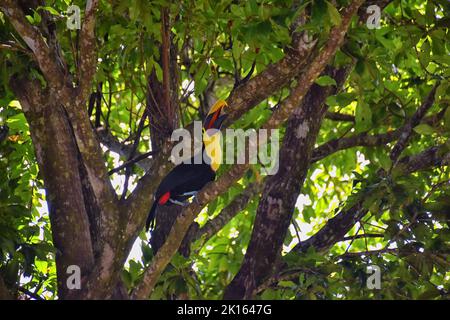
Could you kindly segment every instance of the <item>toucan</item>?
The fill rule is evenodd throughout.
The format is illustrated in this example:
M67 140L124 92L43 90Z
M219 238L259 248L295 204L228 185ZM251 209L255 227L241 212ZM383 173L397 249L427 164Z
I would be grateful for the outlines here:
M221 149L217 145L217 132L221 127L223 122L227 116L224 109L228 104L223 100L218 100L210 109L203 123L202 155L206 150L207 162L201 154L201 163L195 163L194 159L199 155L195 155L188 161L184 161L173 168L163 179L155 192L153 204L148 215L146 222L146 231L154 228L156 212L158 206L175 204L180 205L186 205L188 199L196 195L207 183L215 180L217 170L220 165L220 160L217 162L217 157L221 157Z

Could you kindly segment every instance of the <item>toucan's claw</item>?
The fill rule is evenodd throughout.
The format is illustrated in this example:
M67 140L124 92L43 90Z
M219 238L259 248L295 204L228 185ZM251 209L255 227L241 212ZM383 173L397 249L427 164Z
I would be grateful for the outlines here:
M187 192L182 194L181 196L194 196L199 192L197 191L190 191L192 192Z
M194 202L198 205L200 205L200 203L197 196L195 195L193 199Z
M177 200L169 199L169 200L171 203L179 205L184 207L188 205L190 203L186 202L182 202Z

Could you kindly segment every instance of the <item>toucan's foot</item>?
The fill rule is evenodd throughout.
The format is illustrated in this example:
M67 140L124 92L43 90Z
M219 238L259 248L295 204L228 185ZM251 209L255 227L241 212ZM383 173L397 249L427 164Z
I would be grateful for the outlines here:
M187 197L196 196L198 192L198 191L192 191L184 193L180 196L189 196Z
M193 203L194 202L198 205L200 205L199 201L197 196L195 195L193 199Z
M192 191L190 192L182 194L185 196L193 196L192 202L193 201L194 201L198 204L199 204L198 201L197 197L198 191Z
M186 206L190 203L186 202L182 202L177 200L169 199L169 200L171 203L179 205L184 207L185 206Z

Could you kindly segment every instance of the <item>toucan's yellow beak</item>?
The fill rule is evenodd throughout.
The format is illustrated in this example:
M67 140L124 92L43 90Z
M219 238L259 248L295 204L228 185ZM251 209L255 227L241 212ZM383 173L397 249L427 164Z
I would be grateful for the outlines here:
M224 109L227 105L227 103L223 100L218 100L211 108L208 113L208 114L205 119L204 124L204 128L205 130L214 129L220 129L221 126L223 122L227 116L228 115L224 114Z
M208 113L208 115L210 115L218 111L221 111L224 107L228 106L226 102L227 101L222 100L218 100L210 109Z

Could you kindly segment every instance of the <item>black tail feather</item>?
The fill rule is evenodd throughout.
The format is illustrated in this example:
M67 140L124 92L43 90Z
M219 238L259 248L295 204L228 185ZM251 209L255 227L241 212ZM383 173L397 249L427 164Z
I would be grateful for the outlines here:
M156 209L158 204L158 200L154 200L153 204L149 212L146 222L146 231L149 231L147 230L152 229L153 230L155 223Z

